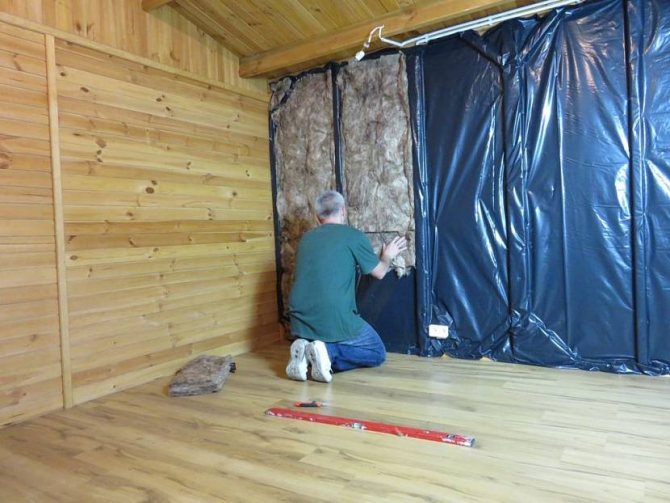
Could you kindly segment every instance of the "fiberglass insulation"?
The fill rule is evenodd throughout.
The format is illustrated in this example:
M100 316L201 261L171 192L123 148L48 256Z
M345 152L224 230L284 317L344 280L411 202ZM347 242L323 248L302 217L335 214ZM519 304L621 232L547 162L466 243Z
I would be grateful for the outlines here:
M300 237L308 230L316 225L314 202L320 192L335 188L333 114L331 72L311 74L297 80L285 79L276 83L273 91L271 119L275 133L273 138L277 187L276 203L280 229L279 236L281 259L281 287L284 312L288 305L288 296L292 282L296 250Z
M415 264L412 150L407 81L404 54L394 54L345 66L339 72L337 82L341 95L341 134L343 176L349 224L367 233L375 250L379 252L383 243L400 234L408 238L408 250L396 259L393 264L398 275L406 274Z

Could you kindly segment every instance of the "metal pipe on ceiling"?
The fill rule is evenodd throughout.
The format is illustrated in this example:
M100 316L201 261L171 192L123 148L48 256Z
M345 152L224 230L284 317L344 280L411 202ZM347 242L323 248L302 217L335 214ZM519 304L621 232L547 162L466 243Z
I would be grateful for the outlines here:
M466 31L490 27L505 21L525 16L529 16L564 6L581 3L584 0L545 0L540 2L484 17L476 20L466 22L417 36L401 42L382 36L384 25L376 26L371 30L367 40L363 45L363 49L356 54L356 59L359 60L366 56L364 50L369 48L376 31L378 35L379 40L387 44L400 48L426 44L431 41Z

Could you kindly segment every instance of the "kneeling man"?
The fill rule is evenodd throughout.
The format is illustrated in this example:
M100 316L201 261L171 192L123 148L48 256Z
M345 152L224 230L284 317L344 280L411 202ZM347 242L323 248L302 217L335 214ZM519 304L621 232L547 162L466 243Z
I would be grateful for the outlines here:
M328 383L332 378L332 373L360 367L372 367L382 365L386 356L384 345L376 331L358 313L355 298L357 265L363 273L382 279L389 270L392 260L407 247L405 238L397 237L383 246L380 258L375 254L369 241L363 232L346 225L346 212L344 197L336 191L327 191L317 196L316 209L319 226L305 233L300 242L297 253L294 282L289 299L289 312L292 334L298 337L291 345L289 362L286 369L287 375L292 379L302 381L307 379L308 364L311 365L311 375L314 380Z

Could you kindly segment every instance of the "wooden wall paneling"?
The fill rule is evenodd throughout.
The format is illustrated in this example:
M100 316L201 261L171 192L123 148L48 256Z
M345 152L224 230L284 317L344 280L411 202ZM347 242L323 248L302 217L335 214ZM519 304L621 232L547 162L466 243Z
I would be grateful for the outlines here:
M148 51L152 42L142 41L120 50L102 47L97 40L119 47L118 33L96 22L100 14L110 19L109 5L62 0L58 5L0 1L0 10L23 16L23 20L0 11L0 20L10 21L0 31L0 129L0 251L2 255L0 293L0 424L86 400L171 372L200 352L220 353L241 352L277 339L271 191L269 174L265 88L245 88L233 79L218 85L202 77L202 72L221 72L221 65L201 61L199 78L123 53ZM180 50L192 59L202 48L190 39ZM220 57L219 47L210 40L205 43L210 59ZM127 12L119 27L130 31L137 19ZM172 38L163 30L159 47L170 47ZM155 62L176 57L174 52L152 56ZM237 60L225 60L225 71L237 70ZM55 29L43 25L48 17Z
M261 108L266 115L267 110L264 105L255 100L238 96L227 100L217 93L205 91L197 102L179 94L170 94L140 85L127 83L114 79L74 69L63 67L61 73L63 78L59 82L59 91L65 97L78 99L101 105L118 106L118 93L123 93L125 100L120 107L168 118L175 118L194 123L212 126L238 133L261 137L267 135L267 130L262 132L263 120L258 114ZM218 114L212 111L218 109Z
M217 353L239 352L277 339L272 200L268 163L267 111L265 102L206 85L60 40L56 44L61 151L70 342L74 403L80 402L169 373L200 352Z
M241 85L237 77L237 58L226 58L220 66L221 49L209 38L202 47L194 38L178 40L160 27L152 42L146 36L147 26L161 17L140 24L130 8L119 23L100 23L114 14L105 2L18 2L0 0L0 20L10 21L0 29L0 193L0 270L0 424L76 403L171 372L199 352L240 352L277 339L271 197L268 158L265 86ZM176 43L181 49L150 55L157 64L122 53L147 54L154 43L162 50ZM185 71L168 68L163 62L174 65L181 53L196 64ZM127 47L119 35L138 29L141 35ZM208 80L221 78L227 72L222 86ZM200 77L191 80L188 71L195 71ZM102 47L99 41L118 49Z
M47 87L47 61L44 36L0 22L0 187L0 326L0 426L63 407L63 389L56 252L54 198L51 160L52 148Z
M44 63L39 58L26 54L19 54L12 51L12 47L7 44L7 40L2 40L0 47L0 67L6 69L17 70L28 74L41 75L44 70ZM11 45L16 46L16 40L12 39Z
M142 59L172 68L177 72L184 72L266 100L268 95L266 79L241 79L238 74L239 64L237 56L227 50L168 5L162 6L149 12L143 11L140 0L0 0L0 19L16 22L12 17L53 29L51 34L67 41L67 35L84 38L100 46L107 46L111 50L123 51Z
M204 148L222 152L231 150L243 160L243 156L251 156L262 164L263 160L267 157L267 138L261 138L225 131L206 125L181 122L169 117L160 117L127 109L121 109L96 103L93 107L90 103L82 102L76 99L61 97L61 101L68 102L68 109L73 116L72 120L76 120L76 116L80 117L79 124L89 124L82 129L102 130L107 133L127 136L138 131L139 136L151 140L169 138L170 144L174 145L179 144L200 148L204 145L209 145ZM152 128L148 130L145 126L147 122L151 122ZM267 169L263 172L267 175Z

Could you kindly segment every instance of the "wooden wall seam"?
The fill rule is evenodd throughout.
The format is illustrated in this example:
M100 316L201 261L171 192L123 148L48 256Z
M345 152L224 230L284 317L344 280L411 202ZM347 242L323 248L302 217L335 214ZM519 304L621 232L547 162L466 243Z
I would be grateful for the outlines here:
M265 103L269 102L269 93L261 93L208 78L140 56L70 33L0 11L0 21L18 27L53 37L73 44L102 52L106 54L138 63L142 65L189 79L218 88L255 99Z
M45 35L47 87L49 114L49 125L51 148L55 233L56 247L56 260L59 308L59 322L61 343L63 392L64 408L71 408L73 403L69 332L69 316L66 274L64 217L61 166L58 102L56 56L54 35Z

